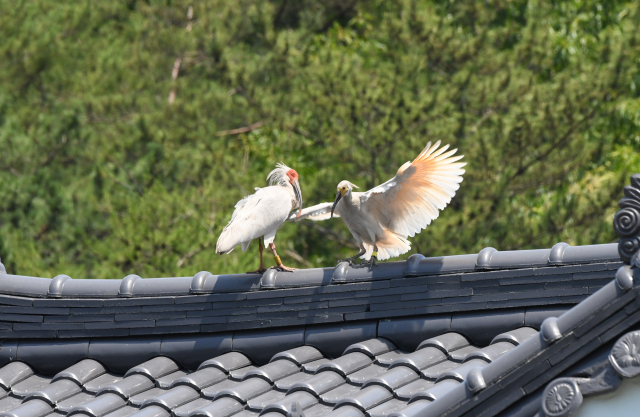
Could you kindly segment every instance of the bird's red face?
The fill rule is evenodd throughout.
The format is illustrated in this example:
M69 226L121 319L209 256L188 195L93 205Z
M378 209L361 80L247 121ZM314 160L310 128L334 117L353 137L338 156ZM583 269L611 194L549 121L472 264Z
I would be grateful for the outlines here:
M295 170L291 169L285 174L288 176L291 184L295 183L293 182L299 180L299 176L297 172Z

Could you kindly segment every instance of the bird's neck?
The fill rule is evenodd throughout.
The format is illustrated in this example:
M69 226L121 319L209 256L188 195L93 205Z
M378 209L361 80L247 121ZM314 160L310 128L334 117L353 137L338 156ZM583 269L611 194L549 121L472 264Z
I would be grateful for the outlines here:
M280 185L287 189L291 198L292 209L294 209L298 208L298 201L297 201L293 187L290 183L286 183L286 185Z

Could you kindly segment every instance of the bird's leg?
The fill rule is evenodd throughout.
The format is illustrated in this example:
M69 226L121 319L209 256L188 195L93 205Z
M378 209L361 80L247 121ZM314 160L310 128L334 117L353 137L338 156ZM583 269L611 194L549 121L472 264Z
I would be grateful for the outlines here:
M372 253L372 255L369 262L369 266L370 270L373 269L374 266L377 266L377 253L378 249L376 245L374 245L374 250Z
M347 262L350 264L348 265L353 265L356 259L357 258L365 254L366 253L366 249L365 249L363 244L361 244L360 247L360 252L356 255L355 256L339 260L338 263L338 264L342 262Z
M277 265L275 267L271 267L283 271L292 272L297 268L288 267L283 264L282 263L279 256L277 255L276 248L274 243L270 243L269 245L272 251L274 256L274 260L275 260Z
M263 263L263 238L262 237L258 238L259 249L260 259L260 268L254 271L248 271L247 274L258 273L263 274L266 270Z

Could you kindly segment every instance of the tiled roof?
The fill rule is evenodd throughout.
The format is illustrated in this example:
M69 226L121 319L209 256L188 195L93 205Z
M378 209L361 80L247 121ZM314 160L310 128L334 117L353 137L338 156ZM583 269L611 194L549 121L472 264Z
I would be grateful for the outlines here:
M0 338L63 338L118 337L183 333L217 332L350 322L441 314L451 314L510 308L529 308L548 305L575 305L613 279L616 269L622 265L616 244L574 246L560 243L549 249L499 252L492 248L483 249L479 254L427 258L415 254L406 261L381 263L372 270L366 266L353 266L343 263L334 268L323 268L281 272L271 269L262 276L255 274L215 275L202 271L193 277L144 279L131 275L121 280L74 280L64 275L49 279L3 274L0 280Z
M40 417L48 414L123 417L131 416L178 417L197 416L220 417L228 416L245 417L261 415L272 417L281 417L292 411L292 404L296 402L306 417L321 416L365 416L414 415L412 410L418 410L463 383L472 370L484 367L538 333L534 328L524 326L495 336L489 345L482 347L476 346L459 333L447 332L421 342L415 351L405 351L389 340L379 337L352 344L338 358L330 359L314 346L301 346L276 353L267 364L259 366L241 352L230 352L204 360L194 371L188 371L167 356L158 356L132 367L123 373L114 373L98 360L84 359L50 377L41 375L27 363L14 361L0 369L0 412L2 417Z

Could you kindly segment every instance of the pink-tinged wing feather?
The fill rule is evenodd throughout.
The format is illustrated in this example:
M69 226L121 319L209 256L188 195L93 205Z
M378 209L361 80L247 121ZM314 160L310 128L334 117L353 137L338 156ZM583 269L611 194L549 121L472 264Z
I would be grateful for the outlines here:
M446 152L449 145L439 148L440 140L432 146L430 142L413 162L404 164L398 171L395 177L363 194L362 199L362 205L372 212L385 229L404 237L413 236L429 225L431 221L437 218L440 210L444 209L451 200L463 179L462 175L466 172L461 168L467 164L458 161L464 156L453 156L457 149Z

